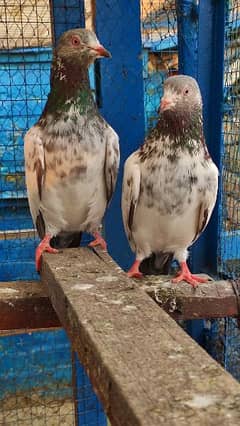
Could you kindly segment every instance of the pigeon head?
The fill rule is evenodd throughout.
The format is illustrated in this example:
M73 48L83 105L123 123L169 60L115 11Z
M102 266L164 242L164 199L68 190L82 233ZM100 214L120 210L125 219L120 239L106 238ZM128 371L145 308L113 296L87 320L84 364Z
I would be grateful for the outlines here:
M200 90L198 84L195 79L189 76L183 75L178 75L167 78L164 84L164 91L159 110L160 113L168 112L168 114L172 113L177 115L179 113L180 115L190 113L194 111L201 111L202 107L202 100Z
M110 51L108 51L101 45L94 32L83 28L74 29L64 32L61 36L58 42L55 52L56 56L60 58L63 62L70 63L79 64L83 65L84 64L88 67L95 59L103 57L111 57Z

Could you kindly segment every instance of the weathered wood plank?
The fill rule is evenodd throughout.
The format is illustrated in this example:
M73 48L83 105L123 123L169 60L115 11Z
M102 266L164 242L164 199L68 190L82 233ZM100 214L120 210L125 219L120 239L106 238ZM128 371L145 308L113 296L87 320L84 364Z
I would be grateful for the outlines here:
M42 283L35 281L17 281L13 282L0 282L0 330L34 329L55 327L59 327L60 325L58 318L50 302L45 288Z
M175 319L218 318L230 316L234 317L238 316L238 304L230 282L226 281L212 281L207 284L199 286L196 290L192 289L189 285L182 283L176 286L170 282L170 278L165 276L149 276L136 283L141 287L167 312ZM46 292L45 288L41 282L33 282L19 281L17 282L4 282L0 283L0 330L18 330L22 328L29 329L59 327L59 322L55 312L52 307Z
M44 254L41 277L47 287L51 301L78 355L103 403L106 413L109 417L113 426L133 426L138 425L147 426L172 425L185 426L226 424L234 426L240 423L240 385L198 346L143 290L139 285L130 280L126 276L107 254L99 251L95 254L87 248L66 250L56 255Z
M142 282L143 289L167 312L176 320L185 319L189 319L235 317L239 316L239 311L237 299L230 281L221 280L217 281L210 280L207 284L201 284L195 289L186 283L175 284L171 283L171 278L167 276L148 276L143 279Z

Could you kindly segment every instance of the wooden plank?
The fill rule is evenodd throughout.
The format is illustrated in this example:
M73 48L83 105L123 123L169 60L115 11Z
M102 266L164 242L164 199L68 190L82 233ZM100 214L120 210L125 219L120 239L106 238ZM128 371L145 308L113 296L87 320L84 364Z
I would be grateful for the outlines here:
M128 278L107 254L100 251L94 252L86 248L65 250L57 255L44 254L41 277L48 290L51 301L89 377L103 404L106 413L110 419L112 426L133 426L138 425L147 426L172 425L185 426L226 424L232 426L240 423L240 385L226 372L200 347L144 292L140 286Z
M61 326L57 316L50 302L43 284L37 281L16 281L14 282L0 282L0 330L16 330L23 329L28 330L33 329L57 327Z
M162 276L149 276L140 281L135 282L140 286L167 312L176 320L185 319L214 318L218 318L230 316L235 317L238 315L238 307L236 297L229 281L212 281L207 284L199 286L195 291L188 284L175 285L170 282L170 277ZM45 288L41 282L29 281L19 281L15 282L0 282L0 330L18 330L24 328L29 329L59 327L59 322L46 293Z
M212 318L235 317L239 316L239 310L236 296L233 290L231 282L223 280L215 281L211 280L207 275L210 281L205 284L200 284L195 290L188 283L181 283L177 285L171 282L171 277L165 276L147 276L142 281L143 289L167 312L176 320L185 319L201 319ZM201 276L205 277L205 274L198 274Z

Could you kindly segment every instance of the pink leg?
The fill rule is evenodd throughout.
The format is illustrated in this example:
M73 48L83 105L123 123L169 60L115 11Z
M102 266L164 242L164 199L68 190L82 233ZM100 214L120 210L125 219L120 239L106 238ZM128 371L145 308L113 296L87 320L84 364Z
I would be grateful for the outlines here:
M41 262L41 257L43 252L56 253L58 253L58 250L51 247L50 245L50 241L52 237L52 236L48 234L47 233L42 241L41 241L36 250L35 257L36 270L38 271L40 270Z
M181 262L180 264L181 270L177 276L173 279L172 280L173 283L178 283L182 281L185 281L194 287L194 288L198 286L199 283L206 283L208 280L197 276L191 273L188 267L186 262Z
M140 278L144 275L139 271L139 266L141 262L142 261L136 260L135 261L132 266L127 273L128 277L133 278Z
M103 238L98 232L94 232L93 235L95 239L95 240L91 242L88 244L90 247L94 247L99 246L104 250L107 251L107 244L105 240Z

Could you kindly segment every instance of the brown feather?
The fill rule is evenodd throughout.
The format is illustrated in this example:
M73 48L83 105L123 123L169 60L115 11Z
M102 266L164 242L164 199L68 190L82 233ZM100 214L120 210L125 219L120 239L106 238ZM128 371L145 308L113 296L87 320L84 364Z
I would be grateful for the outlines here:
M207 208L204 209L202 203L199 208L199 211L197 224L198 224L197 228L196 233L192 241L193 242L198 238L205 228L206 227L209 214L209 212Z
M35 167L34 167L36 172L37 180L38 192L40 200L41 200L42 194L42 187L44 172L44 168L43 170L42 164L40 160L41 159L37 159L35 163Z

